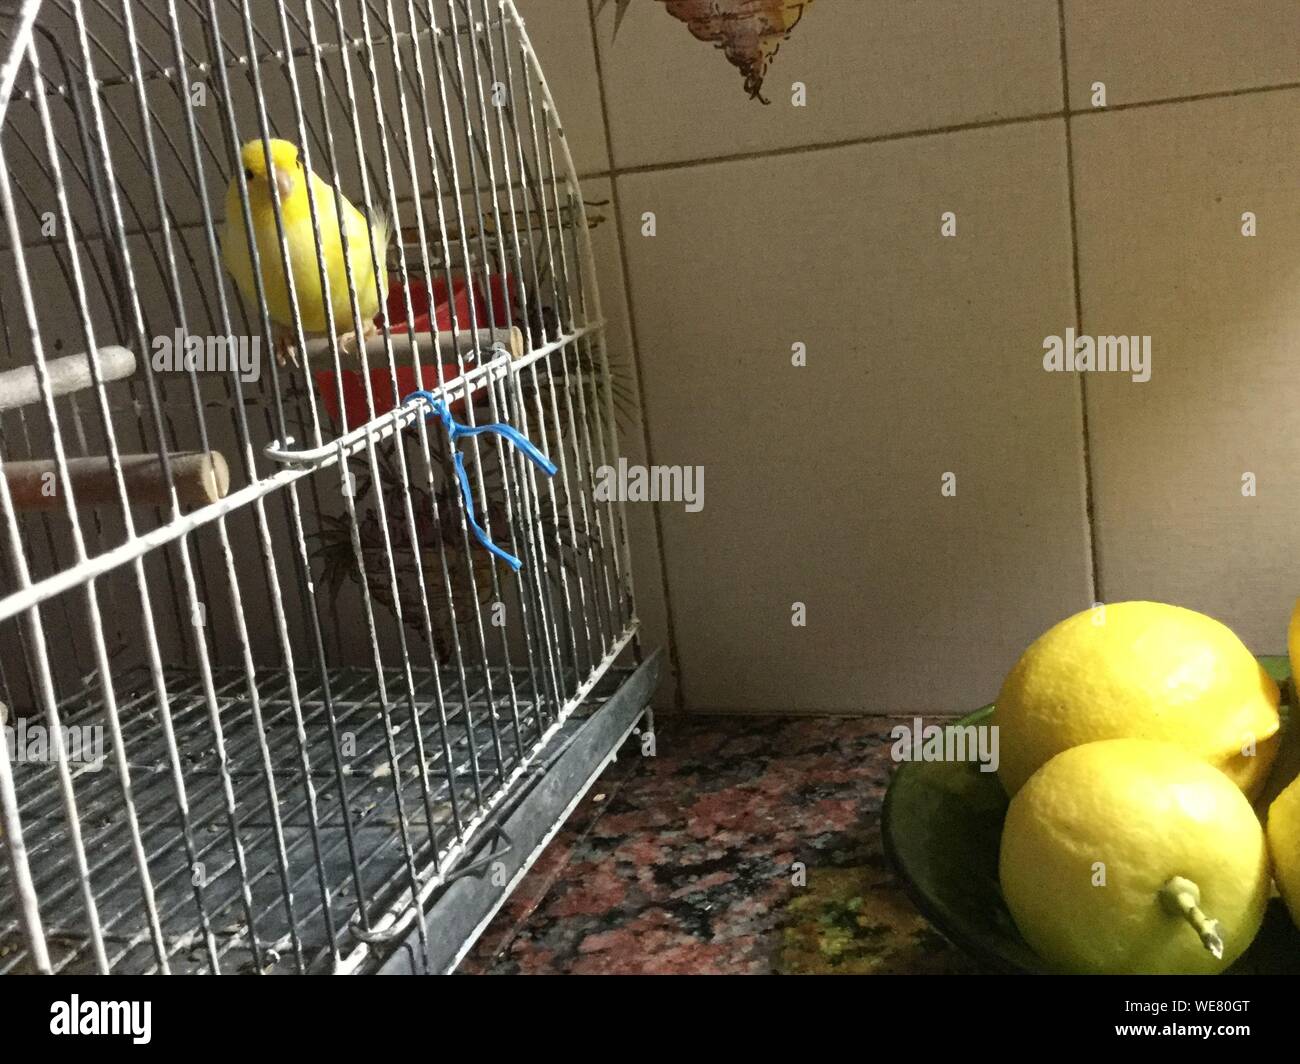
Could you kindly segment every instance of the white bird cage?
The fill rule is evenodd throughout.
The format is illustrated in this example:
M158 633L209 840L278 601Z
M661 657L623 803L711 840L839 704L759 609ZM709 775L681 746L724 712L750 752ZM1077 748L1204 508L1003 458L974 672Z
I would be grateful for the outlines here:
M418 971L451 969L581 793L644 715L658 661L641 661L622 506L594 490L599 468L616 463L624 386L610 377L585 207L551 96L512 0L0 0L0 469L0 702L0 804L7 862L0 863L0 972ZM373 323L354 320L355 337L306 335L301 313L273 328L263 290L250 302L222 266L224 196L233 176L250 227L238 146L277 137L299 145L302 162L369 216L393 219L388 301ZM452 439L432 402L465 426L508 423L555 463L550 477L500 434ZM297 364L270 357L286 330ZM279 199L276 250L288 254Z

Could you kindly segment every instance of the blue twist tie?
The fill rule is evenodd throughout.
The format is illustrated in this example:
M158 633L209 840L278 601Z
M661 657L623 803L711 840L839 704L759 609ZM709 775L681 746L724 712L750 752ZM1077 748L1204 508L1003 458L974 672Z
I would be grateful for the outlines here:
M534 444L510 424L497 423L471 427L457 422L453 417L446 403L424 390L416 390L403 400L404 405L420 400L428 402L430 409L426 417L436 416L443 422L452 443L462 436L475 436L487 432L496 433L512 443L549 476L554 476L558 469ZM522 568L522 562L518 558L494 544L477 521L470 483L464 464L463 455L453 447L454 463L464 502L468 522L476 537L485 548L505 562L516 572Z

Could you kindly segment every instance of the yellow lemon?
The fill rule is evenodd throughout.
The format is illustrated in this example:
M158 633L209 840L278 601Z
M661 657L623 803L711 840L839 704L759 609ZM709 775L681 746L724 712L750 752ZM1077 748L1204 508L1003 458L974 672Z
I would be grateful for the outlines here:
M1272 801L1268 809L1266 834L1274 868L1274 879L1295 925L1300 928L1300 776L1296 776ZM1296 602L1291 619L1288 634L1288 646L1294 683L1300 661L1300 601ZM1279 761L1278 770L1289 776L1294 772L1295 760L1294 755L1284 764ZM1292 730L1300 726L1300 721L1294 715L1288 724ZM1293 735L1291 750L1292 756L1298 749ZM1293 705L1292 714L1300 713Z
M1248 794L1258 793L1275 755L1279 725L1279 689L1240 640L1224 624L1197 612L1165 604L1136 601L1099 606L1067 618L1043 634L1024 653L1005 680L995 705L1000 744L999 778L1011 796L1051 757L1074 746L1103 739L1130 737L1172 742L1222 770Z
M1270 805L1267 822L1267 842L1273 862L1274 879L1295 925L1300 928L1300 778L1296 778Z
M1003 829L999 871L1003 894L1014 921L1029 945L1054 968L1073 973L1172 974L1216 973L1227 967L1249 946L1261 924L1271 889L1265 835L1246 797L1223 773L1175 745L1139 739L1112 739L1080 745L1059 754L1037 771L1011 801Z

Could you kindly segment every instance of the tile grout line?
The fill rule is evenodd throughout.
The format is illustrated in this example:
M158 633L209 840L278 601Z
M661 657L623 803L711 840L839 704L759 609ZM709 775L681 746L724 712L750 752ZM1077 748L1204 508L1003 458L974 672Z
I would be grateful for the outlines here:
M889 132L777 148L761 149L659 163L646 163L619 169L614 165L611 142L611 169L586 176L610 176L666 172L732 162L757 160L803 154L988 129L994 129L1056 119L1068 120L1080 116L1097 115L1295 90L1300 89L1300 80L1267 85L1108 105L1104 107L1073 110L1067 105L1060 110L1035 112L1029 114ZM606 112L606 140L610 142ZM603 107L604 89L602 81L601 90Z
M628 328L632 345L631 360L640 402L641 436L648 465L655 464L649 429L648 403L644 381L640 344L633 302L626 235L618 183L619 171L616 164L595 11L592 6L593 0L587 0L589 23L609 168L608 177L610 184L615 230L618 239L620 264L623 276L623 294L627 310ZM659 557L660 583L664 605L668 644L666 648L673 674L673 703L676 710L683 713L686 709L681 666L677 646L675 618L668 576L667 561L661 511L656 504L651 511Z
M1185 94L1180 96L1164 97L1113 104L1097 108L1083 108L1069 112L1074 116L1126 111L1255 95L1295 90L1300 87L1300 81L1290 81L1269 84Z
M1083 335L1083 312L1075 165L1073 144L1067 35L1064 0L1058 0L1058 17L1062 79L1064 131L1067 171L1067 193L1069 213L1074 311L1076 335ZM1086 374L1078 375L1082 437L1081 441L1084 484L1085 526L1087 533L1087 548L1090 564L1091 604L1103 601L1103 583L1099 554L1096 521L1095 491Z
M817 153L845 148L908 140L983 129L998 128L1049 120L1061 117L1062 111L1045 111L1010 117L958 123L945 126L919 128L775 148L758 149L663 163L648 163L611 170L611 175L631 175L666 172L703 167L711 165Z
M1038 112L1025 115L901 131L777 148L618 168L613 165L612 140L598 49L596 61L602 105L603 129L610 161L609 168L583 171L579 166L577 176L579 181L603 178L615 179L619 176L666 172L716 164L814 153L839 149L987 129L993 129L1036 122L1121 112L1188 103L1194 103L1300 89L1300 81L1115 104L1100 108ZM181 221L174 226L179 231L202 229L202 221ZM41 238L24 242L23 248L48 247L52 238ZM145 228L130 228L125 232L128 237L149 235L157 230ZM81 238L83 243L105 240L103 233L90 233ZM8 240L0 237L0 250L8 250ZM399 196L399 204L411 202L409 195ZM593 42L596 31L593 19Z

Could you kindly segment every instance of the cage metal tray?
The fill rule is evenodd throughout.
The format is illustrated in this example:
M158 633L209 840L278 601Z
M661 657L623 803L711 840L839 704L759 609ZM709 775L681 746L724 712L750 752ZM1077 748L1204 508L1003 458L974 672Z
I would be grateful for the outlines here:
M367 940L375 944L355 970L374 969L402 938L369 935L361 923L383 924L397 906L411 907L405 838L411 839L418 882L460 882L456 873L502 817L485 816L465 830L472 815L511 810L513 792L530 789L520 766L541 771L572 746L576 735L620 689L633 670L612 667L589 697L561 722L539 719L527 670L514 670L515 698L487 697L486 677L470 675L469 698L446 702L446 744L437 715L422 707L420 726L426 772L420 773L416 734L400 706L389 705L387 726L374 670L343 668L328 673L328 706L318 677L305 670L297 675L305 745L300 747L285 673L262 680L258 693L266 743L263 748L241 670L218 670L214 676L230 789L227 795L206 699L198 675L169 670L170 715L187 787L189 836L197 861L189 861L167 753L147 675L123 683L119 712L143 850L147 858L171 972L210 972L209 932L223 972L329 971L334 957ZM111 747L105 747L103 765L71 764L79 821L102 930L114 972L158 971ZM54 971L94 972L82 895L73 869L56 766L49 761L15 761L15 780ZM32 971L26 945L16 920L8 868L0 865L0 974ZM64 726L92 724L103 717L99 698L83 693L60 706ZM586 786L630 725L586 753ZM329 706L344 747L347 815L333 761ZM468 942L447 943L445 927L437 934L447 956L458 960ZM416 673L415 691L432 702L433 676ZM512 861L514 883L532 857L520 846ZM208 926L205 931L195 901L196 878L201 878ZM484 918L469 908L458 925L468 935ZM393 779L385 727L390 728L401 779ZM650 695L642 682L631 709L638 717ZM488 676L496 693L506 688L503 669ZM395 669L385 682L400 687Z

